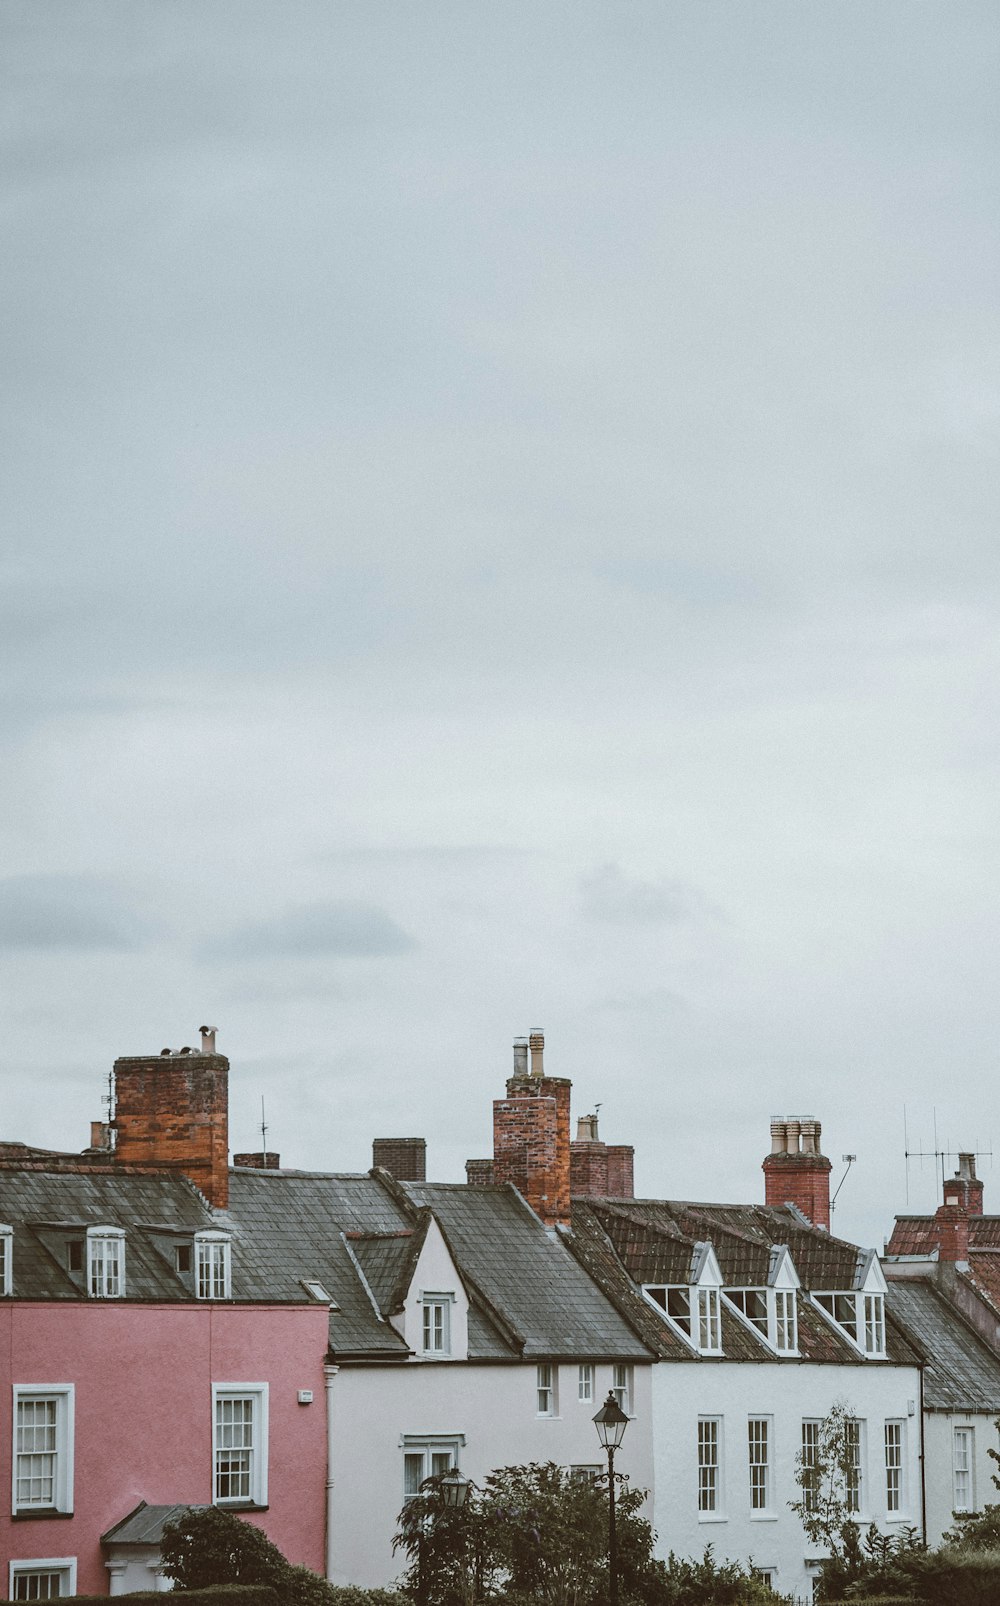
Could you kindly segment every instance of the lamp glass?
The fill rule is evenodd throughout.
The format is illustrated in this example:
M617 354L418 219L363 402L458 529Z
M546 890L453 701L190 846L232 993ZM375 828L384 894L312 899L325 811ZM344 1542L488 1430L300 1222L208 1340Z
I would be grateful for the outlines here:
M620 1445L629 1420L628 1416L622 1411L613 1395L610 1391L606 1400L593 1418L601 1444L606 1449L617 1449Z

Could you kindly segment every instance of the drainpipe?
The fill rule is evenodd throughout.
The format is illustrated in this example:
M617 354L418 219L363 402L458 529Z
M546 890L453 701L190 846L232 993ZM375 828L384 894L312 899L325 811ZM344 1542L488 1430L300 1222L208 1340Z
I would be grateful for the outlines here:
M919 1371L920 1471L921 1493L921 1533L922 1541L925 1547L927 1543L926 1478L925 1439L924 1368L921 1364Z
M334 1463L335 1441L334 1418L334 1380L339 1370L338 1365L323 1365L326 1408L326 1469L325 1492L325 1574L328 1581L332 1583L333 1577L335 1544L334 1539Z

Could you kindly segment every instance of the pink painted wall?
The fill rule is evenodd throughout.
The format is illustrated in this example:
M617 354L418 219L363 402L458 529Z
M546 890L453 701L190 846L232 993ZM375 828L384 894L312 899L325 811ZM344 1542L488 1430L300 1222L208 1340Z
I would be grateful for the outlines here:
M323 1367L328 1337L328 1313L323 1305L294 1307L40 1303L1 1301L0 1318L0 1596L6 1596L9 1560L77 1556L79 1593L108 1593L108 1575L99 1536L140 1503L212 1502L212 1383L269 1383L268 1510L251 1516L291 1561L324 1572L326 1438ZM75 1384L75 1451L74 1516L11 1519L12 1384ZM296 1403L300 1388L314 1391L311 1406Z

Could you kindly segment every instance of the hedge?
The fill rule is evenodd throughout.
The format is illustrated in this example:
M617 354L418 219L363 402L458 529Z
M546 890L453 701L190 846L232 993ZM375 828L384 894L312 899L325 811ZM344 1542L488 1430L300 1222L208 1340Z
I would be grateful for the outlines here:
M163 1606L173 1598L182 1599L186 1606L281 1606L281 1598L276 1591L267 1586L229 1584L196 1590L166 1592L146 1591L131 1593L118 1598L134 1606ZM106 1596L77 1595L70 1597L60 1597L70 1606L74 1603L91 1603L110 1598Z

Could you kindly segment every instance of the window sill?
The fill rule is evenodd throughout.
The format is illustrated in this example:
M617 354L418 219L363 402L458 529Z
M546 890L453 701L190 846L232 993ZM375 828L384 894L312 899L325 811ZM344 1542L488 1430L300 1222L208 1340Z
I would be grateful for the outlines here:
M724 1523L728 1521L728 1517L725 1513L717 1512L699 1512L698 1517L698 1522L706 1524L717 1523Z
M264 1512L269 1510L269 1506L252 1500L242 1501L218 1500L212 1503L217 1509L236 1512L245 1511L257 1511Z
M750 1511L750 1520L754 1522L773 1522L778 1520L778 1513L773 1511Z
M40 1520L71 1519L75 1512L51 1508L35 1508L18 1510L12 1514L12 1521L19 1522Z

